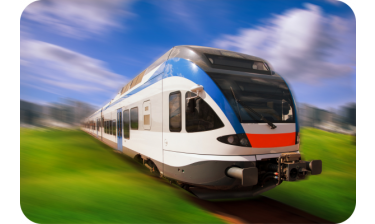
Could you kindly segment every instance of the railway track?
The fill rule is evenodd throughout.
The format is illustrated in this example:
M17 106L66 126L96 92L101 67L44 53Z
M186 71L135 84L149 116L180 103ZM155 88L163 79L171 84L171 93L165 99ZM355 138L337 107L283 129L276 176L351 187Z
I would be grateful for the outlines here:
M305 212L290 206L266 197L260 196L246 200L228 201L207 201L191 196L186 196L188 201L189 200L222 219L230 223L240 224L241 223L333 223Z
M239 224L246 223L333 223L293 207L264 196L259 196L245 200L221 201L209 201L200 199L187 192L184 197L198 206L213 214L229 223ZM111 147L115 148L116 146L111 145L99 138L96 138ZM151 177L161 181L161 182L166 183L159 178L150 176ZM92 133L85 132L95 137ZM172 186L177 187L177 184ZM119 151L115 150L113 151L117 152Z

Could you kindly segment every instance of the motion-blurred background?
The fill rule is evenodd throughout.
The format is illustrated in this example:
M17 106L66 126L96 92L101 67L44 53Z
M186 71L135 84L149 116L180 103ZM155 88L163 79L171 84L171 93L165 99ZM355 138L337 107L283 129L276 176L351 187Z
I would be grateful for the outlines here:
M121 87L160 56L175 45L197 45L221 48L240 52L261 57L271 62L275 68L288 82L295 94L300 114L300 124L338 132L351 134L355 133L356 95L356 65L355 44L356 30L355 17L351 9L343 2L332 0L294 1L282 0L237 1L219 0L211 1L199 0L179 1L165 0L66 0L62 1L42 0L31 3L24 11L21 18L21 125L28 126L52 125L65 127L78 124L81 118L99 108L112 99Z
M353 11L344 3L334 0L99 0L40 0L32 3L25 9L21 17L20 69L21 149L21 207L27 218L38 223L182 223L223 223L222 214L214 215L186 198L183 193L145 175L145 170L130 160L112 152L110 148L76 128L84 117L101 107L113 98L121 87L175 45L196 45L220 48L244 53L264 58L286 79L296 98L301 127L301 152L306 160L319 159L323 160L323 173L300 182L285 183L263 195L332 222L341 222L350 217L354 210L356 199L356 23ZM260 213L264 219L246 221L267 223L275 214ZM221 210L233 217L246 217L227 210ZM233 203L230 207L236 211L239 204ZM259 202L250 200L243 203L254 203L258 207Z

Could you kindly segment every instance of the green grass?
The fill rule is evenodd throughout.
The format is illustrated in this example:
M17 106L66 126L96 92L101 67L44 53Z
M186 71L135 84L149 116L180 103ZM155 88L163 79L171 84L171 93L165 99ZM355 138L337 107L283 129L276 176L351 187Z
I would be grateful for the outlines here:
M119 154L114 153L110 148L82 131L60 131L56 130L40 131L21 129L21 207L26 217L37 223L223 223L222 220L205 211L183 198L184 192L169 185L162 181L147 174L148 170L137 164L131 159Z
M274 189L263 194L264 195L333 222L338 223L342 222L349 218L354 211L356 200L356 148L353 142L352 136L327 132L311 128L302 129L301 138L302 145L300 150L305 160L321 159L323 163L323 169L322 174L314 176L310 176L307 180L294 182L284 182L279 186Z
M21 129L21 206L24 213L30 220L39 223L216 223L223 223L221 220L184 199L184 192L148 175L148 170L137 164L132 159L115 153L107 146L82 131L40 131ZM267 196L320 217L337 223L345 221L352 213L355 207L356 149L351 136L326 132L315 129L303 129L301 133L301 151L305 160L320 159L324 162L322 175L310 176L308 180L293 182L284 182L278 187L262 195Z

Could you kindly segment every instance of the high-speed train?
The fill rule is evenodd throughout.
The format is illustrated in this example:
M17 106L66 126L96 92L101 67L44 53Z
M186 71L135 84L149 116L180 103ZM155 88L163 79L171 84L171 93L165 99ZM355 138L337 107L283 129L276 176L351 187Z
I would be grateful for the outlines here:
M114 99L87 118L83 126L84 130L121 152L142 162L153 172L178 184L198 197L207 199L220 198L250 197L271 189L285 181L294 181L303 179L308 175L320 174L322 170L322 160L303 161L299 152L300 140L300 132L296 105L287 83L273 68L269 62L258 57L220 49L196 46L175 46L138 75L121 89Z

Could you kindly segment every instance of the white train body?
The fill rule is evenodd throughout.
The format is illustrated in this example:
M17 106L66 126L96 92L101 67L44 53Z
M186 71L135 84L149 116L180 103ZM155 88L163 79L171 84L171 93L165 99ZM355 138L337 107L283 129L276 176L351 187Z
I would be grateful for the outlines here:
M202 195L199 191L210 189L220 190L222 196L224 192L230 192L228 197L235 197L239 195L254 195L273 188L283 180L288 180L288 176L276 173L266 180L261 176L270 171L263 167L278 163L284 152L299 156L299 131L296 107L291 93L282 77L274 72L269 63L262 59L248 55L217 49L193 46L178 46L173 48L125 86L113 100L86 119L84 129L118 150L132 157L140 157L163 176L189 187L192 192ZM231 166L247 170L242 171L239 178L228 175L228 170ZM204 89L198 92L199 97L188 100L189 97L194 97L191 91L202 85ZM304 170L299 170L302 179L309 170L308 163ZM246 178L252 180L247 184L243 183ZM253 88L255 93L250 95ZM281 96L274 97L275 93ZM245 63L251 63L250 67Z

